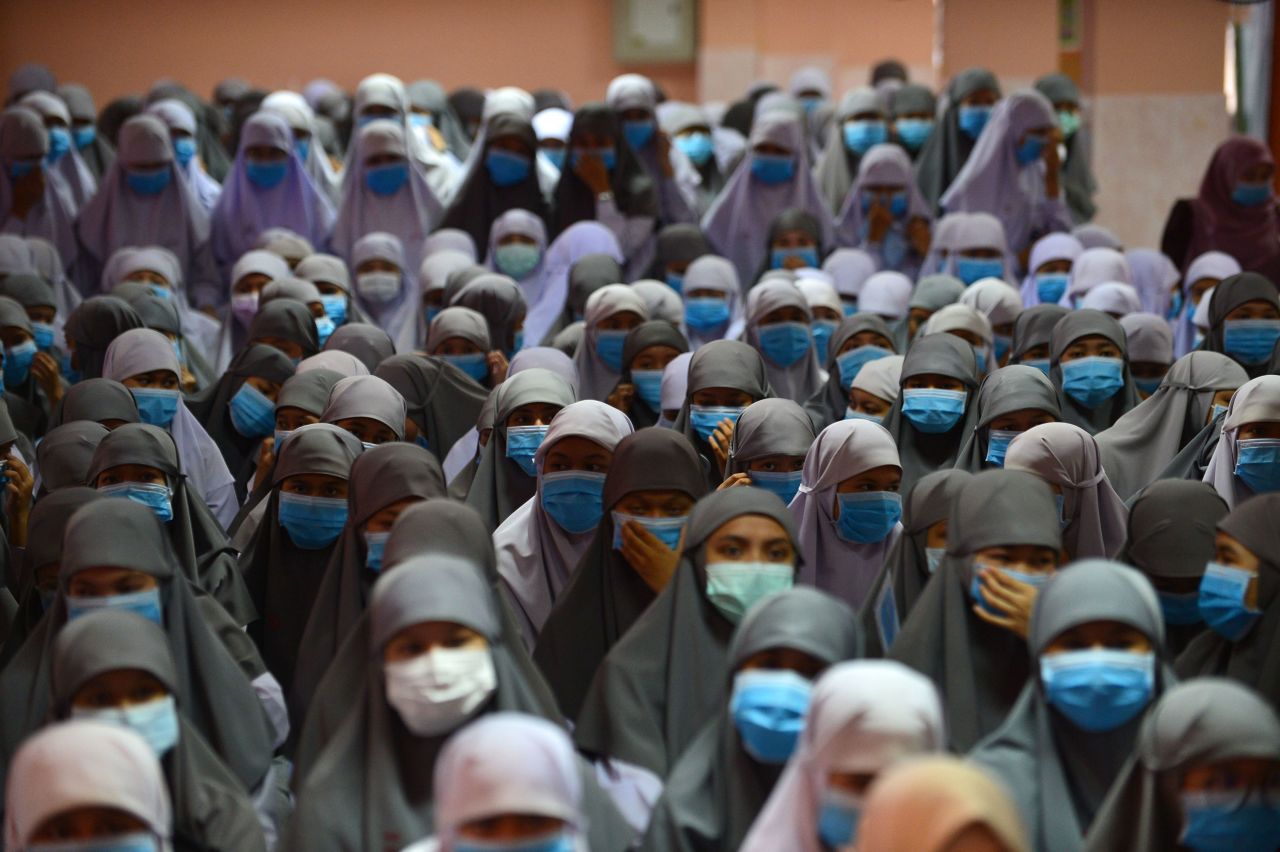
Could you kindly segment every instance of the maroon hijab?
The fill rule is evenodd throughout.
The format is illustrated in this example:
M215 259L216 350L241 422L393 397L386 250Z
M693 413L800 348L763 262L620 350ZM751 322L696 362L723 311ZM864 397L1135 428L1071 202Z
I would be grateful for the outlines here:
M1271 275L1280 270L1280 227L1274 199L1258 206L1244 206L1231 200L1232 191L1245 171L1260 163L1275 164L1272 155L1264 144L1252 138L1236 136L1225 140L1216 150L1204 175L1198 195L1191 203L1194 210L1194 228L1187 258L1194 258L1209 250L1222 251L1236 258L1244 269Z

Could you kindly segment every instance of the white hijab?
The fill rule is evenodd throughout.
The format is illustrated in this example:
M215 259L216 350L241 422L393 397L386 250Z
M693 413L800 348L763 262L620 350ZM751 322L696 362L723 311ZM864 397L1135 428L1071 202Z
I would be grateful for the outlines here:
M1234 475L1237 462L1238 429L1245 424L1262 421L1280 421L1280 376L1268 374L1251 380L1240 387L1233 396L1223 423L1221 436L1202 480L1212 485L1230 508L1234 508L1255 493Z

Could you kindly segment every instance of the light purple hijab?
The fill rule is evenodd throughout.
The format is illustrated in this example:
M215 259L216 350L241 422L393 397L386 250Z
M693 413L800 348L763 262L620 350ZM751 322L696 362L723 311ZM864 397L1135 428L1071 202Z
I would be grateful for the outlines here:
M384 232L370 232L359 238L351 248L349 261L356 283L356 298L360 307L371 319L372 323L386 331L395 342L397 354L411 352L416 342L418 303L412 297L416 291L401 240L393 234ZM397 294L386 302L378 303L360 294L358 267L372 258L393 262L401 271L401 285Z
M949 255L944 265L944 272L958 278L957 269L958 256L964 251L974 249L993 249L1001 252L1004 260L1004 270L1002 278L1011 283L1017 280L1016 275L1017 262L1010 249L1005 228L1000 219L990 213L980 212L971 212L951 226L948 235Z
M1044 194L1044 162L1038 158L1024 167L1018 163L1017 152L1022 136L1030 130L1057 126L1053 106L1039 91L1026 90L1010 94L995 106L967 161L940 200L942 207L949 211L984 212L997 216L1004 227L1010 249L1016 254L1028 248L1036 236L1053 231L1069 231L1072 223L1060 191L1058 197L1050 198Z
M188 182L201 206L208 212L212 213L221 191L221 185L202 169L198 157L194 156L184 167L179 163L178 170ZM148 107L147 112L159 116L171 131L183 131L191 135L193 139L197 137L197 124L194 114L186 104L174 98L165 98Z
M1233 396L1223 423L1221 436L1202 479L1211 485L1231 509L1255 495L1234 473L1237 462L1237 432L1242 425L1262 421L1280 421L1280 376L1267 374L1251 380L1239 388Z
M1127 250L1124 254L1132 272L1132 284L1139 293L1141 299L1142 311L1162 317L1166 317L1171 304L1174 286L1180 279L1181 275L1177 266L1165 255L1156 249L1139 248Z
M618 239L608 227L595 220L582 220L571 225L552 241L543 260L547 280L539 297L549 311L553 305L560 305L541 337L535 335L531 332L529 317L526 318L525 339L532 345L536 345L544 340L546 333L566 306L568 297L568 279L573 266L586 255L604 254L614 259L620 266L626 264ZM540 316L538 322L542 323L544 318Z
M691 351L711 341L721 339L735 340L740 338L745 328L745 314L742 293L736 270L730 261L716 255L705 255L693 261L686 270L683 290L681 296L682 302L686 307L692 292L700 290L713 290L723 294L729 304L729 320L722 333L711 332L706 336L686 327L682 329L690 343Z
M1132 280L1131 270L1124 255L1115 249L1107 248L1089 248L1077 256L1072 266L1071 277L1067 290L1059 302L1063 307L1074 308L1076 299L1082 299L1089 290L1103 283L1112 282L1130 284Z
M961 224L968 218L968 214L961 212L945 213L935 222L929 251L926 255L920 271L921 276L948 272L951 268L950 257L955 250L954 241Z
M618 443L634 430L629 418L615 408L594 400L583 400L567 406L557 413L535 457L538 470L538 492L508 517L492 534L502 586L516 614L526 646L531 649L555 601L595 535L594 530L579 534L569 534L544 512L540 499L544 459L557 442L567 437L585 438L612 452Z
M311 180L302 161L298 158L289 127L279 115L260 111L249 118L241 128L239 149L212 215L212 240L215 257L222 268L229 266L244 253L255 246L260 235L270 228L285 227L316 246L325 245L334 220L334 211L327 198ZM286 153L287 173L284 180L269 190L252 184L246 173L248 148L256 146L267 147Z
M424 257L428 257L437 252L447 249L460 252L468 256L470 262L477 263L480 259L477 255L477 247L467 231L457 228L443 228L434 232L424 241L423 248Z
M843 541L837 534L836 490L840 483L874 468L890 465L900 467L900 459L892 436L880 425L867 420L855 419L835 422L820 433L806 455L799 490L789 507L794 518L804 561L796 579L797 583L812 585L844 601L856 610L862 606L888 553L901 534L902 527L899 522L882 541L866 544Z
M745 341L760 353L769 382L776 396L794 401L802 405L822 388L825 381L814 347L810 345L805 354L795 363L786 367L775 364L765 353L760 341L760 323L765 316L774 311L785 308L797 308L804 313L803 323L807 328L813 319L805 296L793 282L776 280L763 281L749 292L747 302L747 321Z
M707 239L717 253L732 261L741 281L754 281L768 254L768 234L774 219L786 210L801 209L815 217L823 231L822 245L833 246L833 227L826 203L811 173L811 164L804 129L796 115L776 110L759 117L754 123L749 143L752 148L763 143L773 144L793 153L795 160L794 178L780 184L766 184L753 177L749 152L703 219L702 227Z
M113 254L104 270L103 292L109 294L114 287L134 274L143 270L157 273L166 278L173 293L173 301L178 311L182 336L191 344L197 347L206 360L212 361L216 354L220 328L216 320L191 307L186 292L180 264L171 251L158 245L145 247L120 249ZM113 273L112 278L108 279L107 272Z
M597 354L596 347L600 334L599 323L619 313L628 312L636 314L645 322L650 318L648 308L643 299L631 286L624 284L610 284L592 293L585 305L583 342L577 347L574 359L580 381L579 398L604 401L620 380L622 374L610 368Z
M491 225L486 266L503 274L494 261L495 251L503 238L511 234L519 234L534 239L540 256L538 263L529 273L517 281L527 307L523 338L525 348L536 347L564 308L564 300L554 298L550 272L547 261L547 236L545 224L539 215L517 208L508 210L496 218Z
M1175 321L1175 354L1180 357L1196 348L1195 342L1197 331L1194 321L1195 307L1191 299L1191 288L1197 281L1207 278L1222 279L1242 272L1242 267L1234 258L1222 252L1212 251L1196 257L1188 266L1182 281L1183 304L1181 312ZM1208 302L1208 293L1202 297L1202 302Z
M1041 266L1052 261L1067 260L1073 263L1085 249L1075 237L1067 233L1053 232L1036 241L1031 250L1027 270L1021 285L1021 294L1024 307L1031 307L1041 303L1037 289L1036 272Z
M55 244L65 269L74 270L78 252L75 224L76 210L68 191L60 191L61 178L46 180L43 199L32 208L24 219L6 215L0 226L4 233L20 237L41 237ZM0 169L0 210L7 214L12 205L13 189L8 167L14 160L43 158L47 155L49 142L41 117L35 110L24 106L12 106L0 113L0 159L4 167Z
M307 155L304 160L306 172L315 186L331 204L337 204L341 197L341 180L330 163L320 140L314 110L300 94L291 91L279 90L268 95L259 106L262 111L277 114L285 121L293 134L302 131L308 134L311 141L307 148Z
M903 216L895 220L891 230L899 239L906 240L906 226L912 218L921 218L931 222L932 211L915 181L911 161L905 150L896 144L884 143L873 146L859 161L858 173L836 219L836 236L842 244L867 249L866 221L862 209L862 194L865 187L882 185L902 187L907 193L908 209ZM893 268L912 274L917 270L885 266L882 261L881 268Z
M52 171L58 175L70 194L76 209L81 208L96 191L97 183L93 173L83 160L74 142L65 154L52 167ZM56 118L62 120L69 133L72 120L68 107L62 99L54 94L42 91L35 91L24 96L18 103L31 108L41 115L43 119ZM46 161L46 170L50 169Z

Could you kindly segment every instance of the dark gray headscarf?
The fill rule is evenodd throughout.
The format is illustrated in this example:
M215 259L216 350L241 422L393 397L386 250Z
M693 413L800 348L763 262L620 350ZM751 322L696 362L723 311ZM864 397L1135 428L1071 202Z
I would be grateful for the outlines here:
M1135 570L1103 559L1078 562L1053 576L1040 591L1032 615L1028 644L1033 668L1031 678L1005 723L972 751L968 756L1000 779L1018 807L1035 849L1047 852L1077 852L1110 787L1133 748L1141 722L1141 715L1114 729L1101 732L1084 731L1049 706L1038 670L1041 654L1052 641L1066 631L1088 622L1115 622L1133 628L1148 638L1156 657L1153 702L1173 681L1165 663L1162 613L1150 584Z
M586 302L592 293L610 284L622 283L625 277L618 261L609 254L600 253L583 255L568 269L567 280L568 292L562 313L549 327L540 345L548 346L558 334L585 316Z
M958 469L945 469L923 476L903 500L902 533L886 555L884 567L877 577L859 614L866 642L867 657L882 657L893 642L934 573L926 551L926 544L929 527L948 519L953 505L960 491L971 478L970 472Z
M1089 222L1097 212L1093 197L1097 190L1097 185L1091 170L1091 132L1082 121L1077 130L1063 142L1068 152L1062 166L1062 187L1064 199L1075 223ZM1053 104L1068 103L1075 105L1078 110L1082 111L1080 90L1072 79L1065 74L1052 73L1035 80L1034 87Z
M1032 409L1050 414L1055 420L1061 417L1057 396L1053 386L1040 370L1022 365L1010 365L990 373L983 381L977 395L975 426L959 450L955 467L974 473L994 466L986 461L990 426L995 419L1021 410Z
M137 423L140 419L134 398L128 388L116 381L103 378L86 379L71 386L62 399L51 420L51 427L78 421L91 421L101 423L108 421L121 421L125 423Z
M179 732L176 744L160 760L173 809L173 831L179 846L265 852L266 845L257 814L242 785L185 714L188 698L178 692L182 686L166 634L156 625L130 612L101 611L85 615L61 630L53 646L51 672L52 714L61 720L72 716L72 700L81 687L100 674L127 669L143 671L159 680L178 704Z
M681 223L668 225L660 230L656 237L654 257L645 277L666 282L668 264L675 262L689 263L704 255L711 253L711 248L700 228L696 224Z
M984 68L970 68L958 73L948 85L945 96L945 108L918 156L916 166L917 178L921 191L938 214L942 212L938 207L939 200L965 164L976 142L959 128L960 101L980 89L990 89L1000 94L999 84L994 74Z
M325 351L344 351L358 358L367 368L372 375L383 361L396 354L395 344L390 335L383 329L375 325L357 322L348 322L335 330L330 336L323 347Z
M983 548L1008 545L1032 545L1061 550L1062 542L1056 503L1048 484L1032 474L1008 470L991 470L974 475L953 499L948 524L947 553L886 656L930 676L941 693L947 717L951 748L965 752L1002 723L1026 682L1030 670L1024 641L1012 632L984 621L972 611L973 555Z
M1138 404L1141 400L1130 371L1126 336L1119 322L1106 313L1090 309L1081 309L1070 312L1053 327L1050 349L1050 378L1058 392L1063 421L1084 429L1094 435L1113 425L1119 418ZM1093 409L1086 408L1067 395L1063 388L1062 369L1060 365L1061 356L1074 341L1084 336L1101 336L1106 338L1120 350L1123 361L1123 385L1116 394Z
M1067 308L1056 304L1042 304L1028 308L1020 313L1015 321L1008 363L1013 364L1022 362L1028 350L1040 346L1048 346L1051 341L1053 330L1057 323L1070 312Z
M433 80L422 79L409 84L405 90L410 103L413 107L427 110L431 113L433 126L440 131L450 152L461 162L466 159L471 147L471 143L464 130L458 116L450 104L442 87Z
M96 124L97 114L91 93L85 86L73 83L58 86L57 94L64 100L74 121L87 120ZM115 156L115 151L109 140L105 138L105 133L95 133L93 142L79 152L82 159L96 178L100 179L106 173Z
M373 374L391 385L405 400L407 417L414 422L426 447L442 462L454 444L474 427L488 394L458 368L441 358L407 354L391 356L380 363Z
M938 374L961 381L968 392L965 413L951 430L940 434L929 434L918 431L902 413L905 397L901 392L882 422L898 444L902 470L901 490L907 491L924 475L935 470L952 467L956 462L962 443L973 431L977 417L975 398L979 380L974 350L968 343L949 333L937 333L916 338L906 354L900 377L900 388L905 388L908 380L921 374Z
M576 746L589 756L619 759L664 776L720 705L728 660L728 645L735 626L706 598L706 542L717 529L742 515L761 515L776 521L787 532L799 562L800 547L789 511L774 494L750 487L737 487L709 494L696 504L685 529L684 551L672 580L635 624L606 655L589 690L575 729Z
M36 450L36 457L41 479L41 496L65 487L83 485L86 480L90 462L98 445L109 432L105 427L93 421L72 421L48 431Z
M758 401L747 407L736 423L730 443L728 460L725 473L726 478L734 473L747 473L750 461L764 456L779 455L804 458L817 435L808 415L792 400L772 398Z
M70 348L74 347L72 362L85 379L101 377L107 348L113 340L128 330L145 327L141 318L127 302L112 296L96 296L86 300L73 310L64 327L64 332Z
M1226 317L1233 310L1250 301L1264 301L1280 310L1280 301L1275 284L1267 277L1255 272L1244 272L1224 278L1213 291L1209 307L1209 330L1200 346L1201 350L1227 354L1224 343ZM1253 364L1241 364L1251 379L1267 373L1267 361Z
M651 320L642 323L629 331L624 341L623 352L623 368L619 383L633 383L631 372L631 365L637 355L647 348L655 346L668 346L682 353L689 352L689 343L677 328L662 320ZM654 409L637 393L633 397L627 413L637 429L656 425L662 412Z
M837 361L838 356L848 340L858 334L868 332L879 335L883 339L875 344L896 353L895 333L881 317L872 313L856 313L844 319L832 335L828 349L828 358L824 368L828 374L828 379L821 389L803 405L813 421L815 430L820 431L832 423L844 418L849 404L850 389L844 385Z
M872 88L864 87L849 91L843 97L833 115L823 148L814 166L814 176L824 200L833 215L840 211L858 172L861 156L846 147L843 134L843 123L857 115L865 113L874 114L887 123L888 112L881 93Z
M603 505L606 514L567 586L556 600L538 638L533 657L549 682L566 717L576 718L596 670L610 648L623 636L656 598L656 594L614 547L615 526L610 512L626 496L636 491L669 490L681 492L696 500L707 492L693 449L682 436L668 429L644 428L623 438L617 445L604 486Z
M657 802L642 847L647 852L691 852L707 848L738 849L785 767L758 762L744 750L729 708L735 673L754 653L779 648L801 651L829 666L861 655L862 641L853 613L845 604L813 588L799 587L771 596L751 609L733 635L718 715L698 734L672 768L662 796Z
M300 347L302 359L316 354L320 350L318 334L310 309L302 303L287 299L276 299L261 306L250 324L247 336L248 342L257 342L265 338L278 338L294 342Z
M1235 759L1280 760L1280 722L1273 708L1252 691L1232 681L1208 677L1171 687L1147 713L1137 738L1133 755L1116 780L1085 838L1084 848L1096 852L1123 849L1132 852L1159 852L1182 848L1178 843L1186 820L1178 798L1181 776L1189 769Z

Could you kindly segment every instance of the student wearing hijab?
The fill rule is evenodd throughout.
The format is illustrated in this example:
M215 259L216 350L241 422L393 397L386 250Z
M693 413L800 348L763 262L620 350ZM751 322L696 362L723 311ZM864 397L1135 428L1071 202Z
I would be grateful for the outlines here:
M181 100L171 97L153 101L144 112L158 116L169 129L170 139L173 145L178 172L182 179L187 181L200 205L207 213L211 213L216 205L221 189L220 183L205 171L197 155L198 147L197 139L198 125L195 114L191 108Z
M547 232L544 219L529 210L513 208L494 218L488 234L487 262L490 268L516 281L527 308L525 323L525 346L536 346L542 339L550 322L563 306L555 301L552 290L550 270L547 263Z
M689 351L688 343L678 329L669 323L658 320L650 320L632 328L624 339L622 358L623 369L618 383L606 400L627 414L637 429L655 425L662 416L661 385L664 369L678 356Z
M1273 707L1251 690L1228 680L1205 677L1170 688L1148 713L1139 732L1133 755L1120 773L1093 824L1084 847L1089 850L1126 849L1144 852L1173 848L1263 850L1280 844L1280 815L1267 791L1274 787L1275 772L1280 768L1280 723Z
M411 351L414 342L413 338L416 328L418 306L410 296L414 290L410 269L417 269L417 262L410 266L412 259L401 238L390 232L368 232L356 240L351 247L348 258L355 276L355 288L360 306L374 324L384 329L396 343L396 351Z
M746 407L757 401L775 396L768 380L764 361L755 349L741 342L725 340L708 343L694 353L688 364L686 388L683 401L672 427L683 434L699 454L709 488L717 488L723 478L734 422Z
M96 125L97 111L90 91L82 84L70 83L58 86L57 94L66 104L71 117L71 128L72 140L81 158L96 178L101 178L107 171L115 155L114 147L98 133Z
M1022 303L1017 290L1001 279L983 279L963 291L958 301L963 305L972 308L984 316L992 325L994 362L989 369L1007 365L1012 341L1012 335L1017 316L1022 312Z
M940 213L940 199L962 170L1001 96L999 84L993 72L980 68L971 68L960 72L950 81L942 100L945 105L937 123L916 158L916 177L925 199Z
M902 473L901 488L909 490L920 477L930 472L954 465L961 445L974 428L978 411L973 399L978 385L978 377L973 347L953 334L935 334L918 339L905 356L900 377L901 394L885 416L883 424L895 441L901 457Z
M1103 466L1118 495L1127 500L1164 474L1176 457L1197 440L1198 436L1225 410L1236 390L1249 380L1243 368L1226 356L1211 352L1192 352L1178 360L1170 369L1153 395L1121 417L1114 425L1095 436Z
M970 759L989 770L1010 790L1037 849L1078 849L1108 791L1134 747L1143 712L1174 682L1163 643L1163 620L1150 584L1136 571L1106 560L1085 560L1050 578L1035 603L1028 642L1034 674L1004 724L970 752Z
M114 339L130 329L140 329L145 326L137 313L124 300L108 296L88 298L70 314L64 327L69 359L63 366L63 373L73 385L80 380L101 377L106 349Z
M781 280L764 282L752 290L748 299L746 341L761 353L769 382L777 395L799 402L806 401L822 387L822 374L813 344L811 329L812 317L804 296L793 283Z
M1057 304L1066 295L1074 260L1085 250L1078 240L1069 234L1054 232L1041 237L1032 245L1027 265L1027 273L1023 280L1020 290L1024 306L1029 307L1041 304Z
M826 143L817 157L814 174L829 213L837 215L844 206L859 173L862 159L875 145L884 143L889 139L888 118L883 96L874 89L863 87L846 92L833 114L831 129L826 135Z
M1099 311L1085 309L1073 311L1054 325L1050 342L1050 379L1057 389L1063 420L1095 434L1108 428L1141 401L1130 373L1128 349L1124 330L1115 319Z
M624 74L613 79L607 88L606 101L617 117L624 138L656 189L661 225L695 221L695 193L699 178L681 150L673 145L670 137L659 128L655 115L658 99L657 89L651 80L639 74Z
M627 285L611 284L593 293L586 303L584 340L575 353L575 363L580 380L580 396L585 399L605 400L619 382L624 366L624 346L629 331L649 319L648 310L642 299Z
M735 424L729 447L723 488L750 485L775 493L786 505L792 501L800 490L804 461L816 435L808 415L793 401L780 399L765 399L748 406Z
M1037 79L1033 87L1052 103L1063 150L1061 173L1063 197L1069 211L1073 224L1085 223L1092 219L1096 212L1093 196L1097 193L1097 185L1091 170L1091 132L1084 124L1080 92L1075 82L1065 74L1052 73Z
M1277 491L1279 465L1274 454L1275 438L1280 436L1280 376L1264 375L1243 384L1233 396L1221 425L1221 435L1202 478L1213 487L1233 509L1254 495Z
M1046 376L1050 376L1050 347L1053 331L1059 320L1069 313L1068 309L1057 304L1038 304L1021 312L1015 322L1008 362L1011 365L1020 363L1037 368Z
M751 610L734 635L728 654L729 666L718 711L673 766L641 847L645 850L691 850L711 844L726 848L738 848L804 735L805 714L824 670L857 656L861 650L860 637L850 611L835 600L811 589L795 588L772 597Z
M1222 352L1241 364L1252 378L1262 374L1280 336L1280 298L1272 281L1256 273L1246 272L1223 279L1214 290L1209 306L1209 330L1200 348L1207 351Z
M900 760L911 760L912 756L941 750L945 741L942 711L935 688L927 679L897 663L882 661L854 661L835 664L815 681L796 749L741 846L743 852L782 848L812 852L849 846L856 840L860 849L859 822L865 795L877 776ZM890 693L896 697L892 703L886 699Z
M1057 567L1063 540L1052 490L1038 478L1019 471L1001 470L975 474L954 496L947 525L946 553L886 655L927 675L939 689L946 711L950 748L965 752L1002 723L1030 675L1025 642L1036 593Z
M730 179L725 189L702 220L702 228L713 248L734 263L740 281L754 281L760 270L782 266L771 262L771 253L781 248L784 254L792 254L792 249L778 245L777 221L783 214L804 215L818 233L803 240L787 239L787 244L809 249L809 257L799 265L820 266L822 250L834 244L830 214L809 169L809 157L799 120L785 112L775 111L755 122L750 140L751 154ZM785 229L794 230L797 226L784 222Z
M514 280L504 275L482 272L464 284L455 293L445 292L448 305L470 308L483 315L488 325L490 344L506 359L512 358L524 345L523 325L527 311L520 289Z
M890 141L904 148L913 162L919 155L925 143L933 131L937 113L935 96L929 87L918 84L906 84L890 93Z
M321 422L335 425L349 432L358 439L366 450L380 444L403 441L406 418L406 404L402 397L389 383L372 376L354 376L341 379L332 388L329 399L320 417Z
M84 420L97 422L110 430L126 422L140 422L137 406L128 388L118 382L99 378L82 380L69 388L53 418L53 426Z
M58 373L58 362L48 353L41 353L34 336L36 329L23 306L12 298L0 295L0 341L3 345L3 382L6 401L15 399L27 403L21 406L36 415L35 422L23 422L24 431L29 431L34 438L42 434L54 407L61 398L64 388ZM10 280L20 276L7 276L3 286L7 286Z
M917 283L908 303L908 311L906 323L896 329L898 339L905 338L906 343L914 340L920 330L937 311L957 302L966 291L966 284L949 274L924 275Z
M695 501L704 495L707 487L698 472L695 455L685 439L671 430L643 429L619 441L604 484L602 506L607 513L548 616L538 638L534 658L553 689L562 712L570 719L576 718L600 661L665 588L680 561L682 532Z
M297 782L298 806L283 848L293 850L329 850L399 846L430 834L435 823L433 773L447 737L476 717L506 711L544 715L538 703L537 686L517 664L508 645L515 640L504 633L480 564L465 557L441 554L409 558L376 582L370 603L369 631L359 644L364 654L364 666L353 671L346 687L349 710L308 773ZM588 792L592 848L622 850L629 834L581 762L577 772Z
M1103 284L1114 283L1129 284L1132 280L1132 271L1123 253L1110 247L1100 246L1086 249L1078 255L1071 265L1070 278L1066 292L1058 303L1069 308L1079 308L1083 299L1093 289Z
M702 217L722 191L742 155L746 140L735 131L715 124L706 109L694 104L666 101L657 110L661 128L696 173L698 179L694 200L690 206L697 219Z
M618 442L633 431L630 421L616 409L590 399L571 404L555 414L532 459L536 473L536 493L508 516L493 533L506 595L519 615L525 645L531 649L552 607L591 542L591 533L600 523L604 510L602 500L603 486Z
M65 268L75 271L83 293L88 291L91 274L80 277L77 263L79 255L75 226L77 210L59 178L44 167L49 151L49 137L38 112L26 106L11 106L0 113L0 158L4 165L0 178L0 223L5 233L21 237L41 237L55 245Z
M716 255L708 255L697 259L690 264L683 277L684 328L692 349L696 350L709 341L722 339L735 340L740 338L745 326L742 292L736 270L730 261Z
M1056 394L1051 383L1038 369L1022 365L1014 365L998 369L986 377L978 390L976 420L973 431L967 437L959 452L955 467L973 473L993 467L1003 467L1010 442L1019 434L1035 426L1060 420L1060 411Z
M686 525L682 555L671 582L632 627L606 655L589 690L575 729L575 743L585 754L639 767L663 777L721 704L732 630L751 606L769 594L792 587L800 555L789 512L774 495L755 488L732 488L703 497L695 506Z
M873 146L861 160L856 178L838 212L835 221L836 234L842 244L863 249L875 259L879 269L903 272L913 278L917 276L929 248L931 211L914 180L910 160L906 152L896 145L884 143Z
M1207 252L1192 260L1187 266L1179 293L1181 300L1180 311L1174 321L1175 343L1175 353L1180 357L1199 346L1201 338L1194 321L1197 310L1206 294L1211 293L1223 279L1239 274L1242 270L1235 259L1221 252Z
M460 371L441 359L425 358L414 355L393 355L378 365L375 375L390 384L404 398L406 406L405 440L418 443L442 459L474 423L486 394Z
M54 292L57 318L60 325L84 297L69 279L66 273L64 264L56 246L49 240L40 236L30 236L23 238L29 251L31 264L35 273L48 282Z
M39 472L40 483L37 499L62 488L83 484L86 479L90 460L100 441L109 431L96 422L83 421L64 424L48 431L36 449L36 464L33 469Z
M470 143L457 114L447 98L444 90L436 81L423 79L409 84L406 88L410 112L408 117L410 126L415 135L426 135L435 145L440 139L444 142L449 153L457 160L465 159L470 149Z
M684 291L684 277L689 265L700 257L711 253L710 246L697 225L683 223L665 226L657 235L654 260L647 272L647 277L666 283L678 296Z
M951 304L935 312L920 330L919 337L942 333L951 334L972 347L976 361L979 377L985 377L989 370L997 368L993 344L994 336L991 323L983 313L965 304Z
M346 352L357 357L371 374L375 371L380 363L395 354L395 343L386 331L371 323L365 322L352 322L332 331L323 345L325 351L335 351Z
M1275 198L1271 185L1275 170L1273 155L1265 144L1244 136L1232 136L1218 146L1208 164L1196 198L1178 200L1170 211L1161 240L1161 250L1185 271L1192 260L1209 251L1223 252L1238 260L1244 270L1259 272L1274 280L1280 272L1280 252L1277 248L1278 229Z
M1173 334L1166 320L1154 314L1129 311L1119 319L1126 336L1126 344L1130 354L1132 372L1141 397L1144 401L1153 394L1173 364ZM1112 286L1118 291L1128 286L1117 284L1096 288L1092 295L1098 295ZM1091 307L1096 307L1092 298L1087 297L1082 304ZM1126 309L1133 305L1125 305Z
M49 726L26 742L16 757L7 781L4 840L6 848L32 850L56 849L69 843L86 848L168 850L173 832L173 813L161 766L143 738L114 724L77 720Z
M335 255L320 253L314 253L302 259L293 270L293 274L301 279L311 281L320 291L326 314L337 328L349 322L368 322L368 318L356 302L350 273L344 261Z
M159 761L173 808L173 834L179 845L216 850L266 850L262 826L242 785L185 716L185 696L180 695L177 670L164 633L157 626L130 612L91 612L65 628L54 643L51 676L52 714L55 719L87 720L121 727L140 735Z
M93 195L97 187L96 177L83 161L74 145L70 127L71 117L66 105L58 96L50 92L30 92L18 102L40 114L48 133L50 150L45 160L46 170L60 180L63 191L69 194L77 211Z
M247 340L249 329L258 312L262 289L273 280L291 276L288 264L280 256L268 251L255 249L245 253L234 264L228 277L229 285L228 306L221 312L222 328L216 352L217 366L225 367L234 353L239 351Z
M324 137L334 135L332 125L326 117L317 118L315 111L302 95L292 91L276 90L261 100L260 111L277 115L285 122L289 130L292 146L312 183L321 195L334 205L341 201L341 180L330 160L326 147L338 140ZM241 127L242 135L247 124L254 116L250 116Z
M1165 628L1165 645L1171 659L1180 654L1190 641L1207 629L1199 609L1199 588L1207 565L1214 557L1215 526L1229 512L1226 503L1206 483L1172 480L1155 482L1136 497L1130 509L1126 540L1114 558L1138 568L1154 586L1163 613Z

